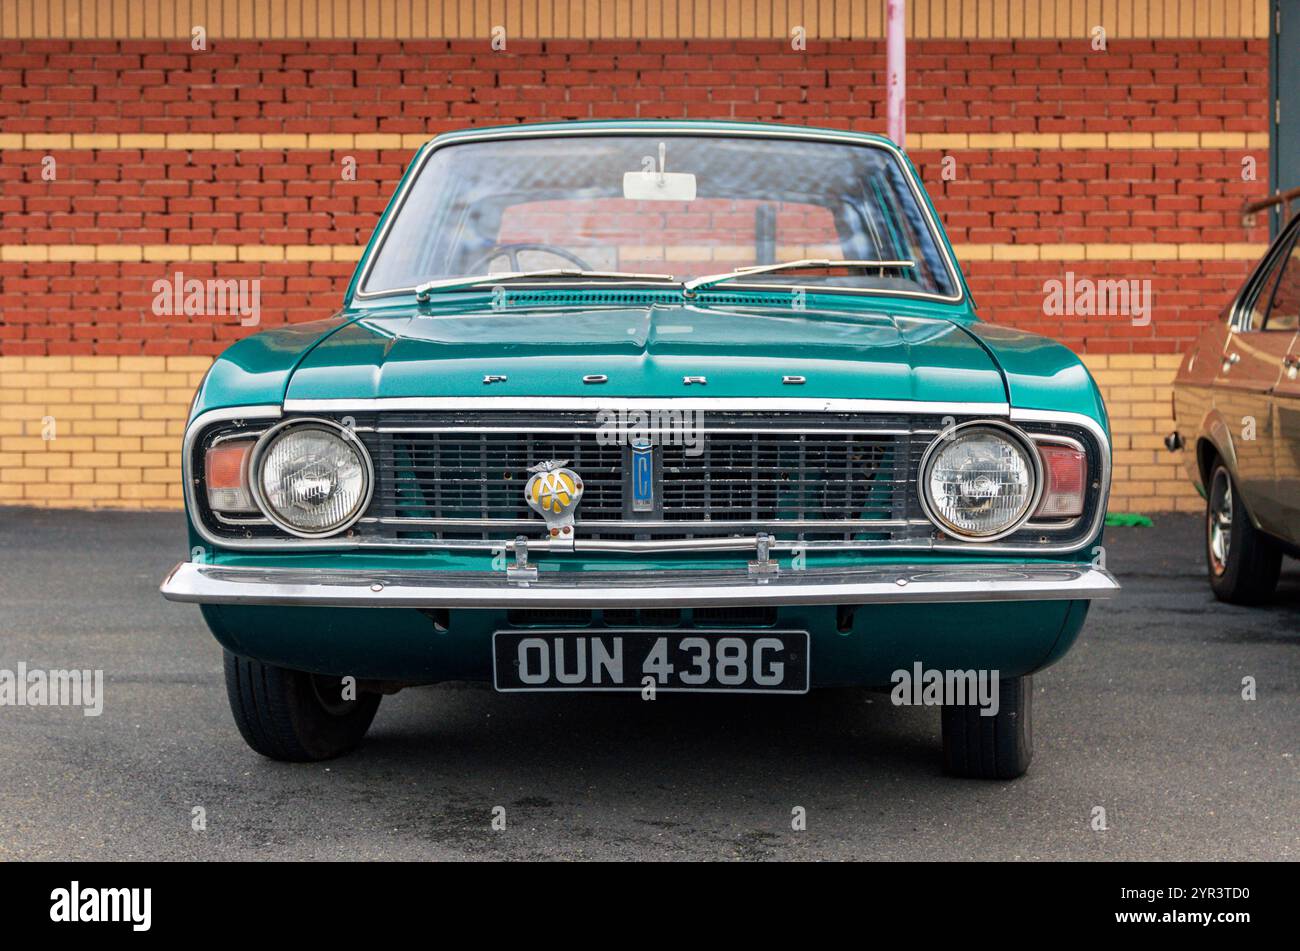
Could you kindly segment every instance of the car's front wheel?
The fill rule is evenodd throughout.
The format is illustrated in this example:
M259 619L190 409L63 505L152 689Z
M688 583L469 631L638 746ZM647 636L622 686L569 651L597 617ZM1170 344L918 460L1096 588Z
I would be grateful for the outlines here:
M1023 775L1029 767L1033 752L1031 718L1032 676L998 680L998 707L994 715L986 715L979 705L946 705L942 708L941 721L944 764L946 772L956 776L985 779L1011 779Z
M257 752L272 759L288 761L317 761L333 758L353 749L365 735L376 713L381 698L379 694L355 692L355 685L346 683L343 678L320 675L270 665L225 651L225 677L230 705L238 729L249 746Z
M1239 604L1255 604L1267 600L1274 592L1279 578L1282 552L1270 539L1254 528L1237 492L1229 471L1221 460L1215 460L1208 484L1206 515L1206 549L1209 580L1215 596L1222 601Z

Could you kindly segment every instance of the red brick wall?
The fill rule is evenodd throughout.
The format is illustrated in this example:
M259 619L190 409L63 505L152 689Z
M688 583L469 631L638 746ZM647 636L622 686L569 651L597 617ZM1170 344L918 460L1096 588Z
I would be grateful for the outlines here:
M72 134L72 146L94 146L91 135L152 136L147 147L0 148L0 246L51 246L50 257L113 255L87 246L154 248L150 260L0 260L0 354L212 354L245 332L236 318L160 319L151 314L152 282L182 267L187 277L262 277L262 327L323 316L337 306L353 266L348 260L168 263L160 246L182 249L186 257L203 248L357 247L365 241L413 149L362 147L364 138L338 148L233 147L158 136L405 135L411 139L466 125L573 118L640 117L736 118L883 131L883 42L811 40L805 53L776 40L514 40L501 53L478 41L216 41L208 52L191 52L187 42L0 40L0 136ZM1237 214L1244 200L1267 192L1267 40L1156 40L1112 40L1104 53L1074 40L920 40L909 44L909 146L956 247L993 247L962 260L985 317L1047 333L1088 352L1170 353L1182 348L1219 309L1247 269L1249 253L1222 248L1264 241L1265 228L1244 229ZM1151 325L1139 328L1117 317L1072 320L1042 316L1042 284L1069 269L1081 276L1152 279L1155 307ZM1160 245L1173 260L1107 260L1104 248ZM946 135L1003 137L995 147L930 147ZM41 160L49 154L57 161L57 181L41 180ZM340 179L345 154L357 159L357 181ZM1257 161L1256 181L1241 181L1244 155ZM943 181L943 156L955 158L956 180ZM1177 147L1152 147L1157 137L1173 134ZM1008 260L1026 254L1065 260Z

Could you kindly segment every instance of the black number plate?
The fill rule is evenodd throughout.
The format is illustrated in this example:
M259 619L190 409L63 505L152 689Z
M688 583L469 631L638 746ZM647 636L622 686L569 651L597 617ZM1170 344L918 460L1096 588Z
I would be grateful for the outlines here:
M809 689L809 634L804 631L580 629L576 630L496 631L493 639L495 688L500 691L640 691L652 683L656 691L679 692L804 693Z

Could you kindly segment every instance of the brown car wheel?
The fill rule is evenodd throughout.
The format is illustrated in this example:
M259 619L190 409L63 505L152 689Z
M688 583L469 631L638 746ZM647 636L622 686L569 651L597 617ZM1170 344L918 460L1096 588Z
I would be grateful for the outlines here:
M1208 485L1206 515L1206 552L1209 581L1216 597L1222 601L1238 604L1257 604L1268 600L1275 590L1280 572L1282 552L1269 538L1253 527L1227 467L1217 459L1212 467Z

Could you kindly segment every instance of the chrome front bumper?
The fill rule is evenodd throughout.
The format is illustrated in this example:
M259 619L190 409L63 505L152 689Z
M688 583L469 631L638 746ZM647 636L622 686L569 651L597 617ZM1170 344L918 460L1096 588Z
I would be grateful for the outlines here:
M1120 586L1108 572L1088 564L1014 564L877 566L849 569L785 570L771 577L752 577L743 570L584 572L539 571L536 580L522 581L507 577L505 573L232 567L184 562L172 569L161 585L162 594L171 601L207 604L488 609L505 608L709 607L747 605L865 604L1108 599L1115 596Z

